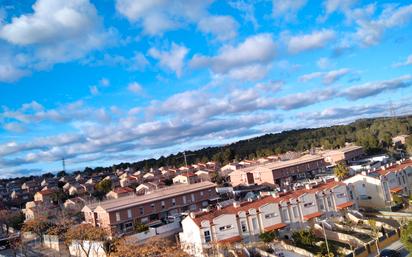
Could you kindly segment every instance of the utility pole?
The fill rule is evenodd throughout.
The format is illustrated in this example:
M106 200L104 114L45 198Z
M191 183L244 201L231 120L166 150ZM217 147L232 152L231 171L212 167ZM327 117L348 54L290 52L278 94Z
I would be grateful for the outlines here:
M327 248L328 256L330 256L330 252L327 238L326 231L324 225L324 221L321 221L322 227L324 234L326 246Z
M62 166L64 173L66 171L65 162L64 156L62 159Z

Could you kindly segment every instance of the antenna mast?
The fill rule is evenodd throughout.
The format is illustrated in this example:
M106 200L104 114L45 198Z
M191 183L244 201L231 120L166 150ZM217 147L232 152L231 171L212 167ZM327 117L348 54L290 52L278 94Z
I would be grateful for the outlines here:
M63 156L62 161L62 165L64 173L66 170L65 164L65 160Z

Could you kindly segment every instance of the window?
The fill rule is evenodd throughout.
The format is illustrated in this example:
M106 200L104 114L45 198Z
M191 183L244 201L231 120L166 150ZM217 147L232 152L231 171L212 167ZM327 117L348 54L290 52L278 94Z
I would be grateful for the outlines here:
M132 230L133 226L132 222L127 222L126 224L125 222L124 229L125 231L129 231Z
M287 209L283 209L282 211L282 215L284 220L287 221L289 220Z
M330 197L327 197L327 202L329 207L332 207L332 203Z
M176 206L176 202L175 198L172 198L172 206Z
M203 196L204 194L203 190L202 192L201 190L200 195Z
M164 209L165 207L165 201L161 201L161 208Z
M144 208L142 207L140 207L140 215L143 215L144 213Z
M155 207L155 204L153 202L151 205L152 209L156 208Z
M186 204L186 196L183 196L182 199L183 199L183 203Z
M227 225L225 226L219 227L219 230L222 231L227 230L232 228L232 225Z
M345 193L339 193L335 196L338 198L344 198L346 196Z
M132 210L130 209L127 210L128 219L131 219L132 217Z
M307 202L309 203L304 203L304 207L308 207L307 208L312 206L315 204L312 202Z
M116 212L115 216L116 214L116 221L120 221L120 213L118 212Z
M277 214L275 213L269 213L271 214L266 214L265 217L265 219L269 219L277 216Z
M324 210L324 206L323 203L320 203L319 206L320 210Z
M257 231L258 229L257 221L256 218L252 218L252 221L253 231Z
M195 202L195 196L192 192L191 197L192 202Z
M245 221L241 221L241 229L243 233L247 232L247 226Z
M210 231L206 230L208 231L204 231L205 242L207 243L211 241L211 238Z
M299 217L298 210L298 209L295 205L293 208L293 213L295 218L298 218Z

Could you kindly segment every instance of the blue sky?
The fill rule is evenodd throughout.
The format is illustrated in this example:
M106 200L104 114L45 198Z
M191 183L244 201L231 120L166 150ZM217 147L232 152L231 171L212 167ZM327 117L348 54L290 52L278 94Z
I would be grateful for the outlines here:
M388 115L391 106L400 114L412 114L411 98L412 94L412 5L410 1L302 0L245 1L123 0L51 0L23 1L1 0L0 7L0 177L5 177L59 170L64 156L69 170L82 169L86 166L103 166L126 161L135 161L149 157L158 157L186 149L196 149L204 146L221 144L252 136L295 128L323 126L346 123L358 118Z

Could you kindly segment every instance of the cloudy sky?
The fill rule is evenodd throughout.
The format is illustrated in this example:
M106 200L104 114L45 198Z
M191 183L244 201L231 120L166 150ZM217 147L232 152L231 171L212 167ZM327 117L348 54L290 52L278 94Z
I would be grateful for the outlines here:
M398 114L412 113L412 4L408 1L300 0L247 1L165 0L28 0L22 1L0 0L0 178L62 169L60 159L65 158L69 170L81 169L87 166L109 165L123 161L134 161L149 157L157 157L186 149L193 149L235 141L242 138L288 129L346 123L356 118L389 115L392 108Z

